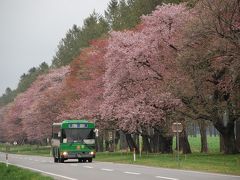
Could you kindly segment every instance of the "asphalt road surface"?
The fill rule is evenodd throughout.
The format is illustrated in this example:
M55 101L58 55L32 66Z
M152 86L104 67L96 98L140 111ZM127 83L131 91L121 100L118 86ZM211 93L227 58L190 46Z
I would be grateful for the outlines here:
M192 171L176 170L163 168L158 168L150 167L135 165L130 165L114 163L100 162L93 161L92 163L79 163L74 160L69 160L64 163L54 163L53 158L47 157L38 156L20 155L8 154L8 160L9 164L15 165L24 168L39 172L46 175L51 176L58 180L110 180L240 180L240 176L235 176L219 174L209 173L196 172ZM6 162L6 154L0 152L0 162Z

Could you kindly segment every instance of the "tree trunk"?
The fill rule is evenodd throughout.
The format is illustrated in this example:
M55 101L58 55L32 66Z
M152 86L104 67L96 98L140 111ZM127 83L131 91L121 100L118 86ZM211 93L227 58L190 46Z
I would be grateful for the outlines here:
M132 137L134 142L137 148L138 146L139 148L139 135L137 134L133 134Z
M120 131L119 135L120 133L120 149L123 150L127 149L128 148L128 144L127 143L125 134L121 131Z
M131 135L132 134L126 134L126 137L127 143L129 147L131 152L133 152L135 148L135 151L137 153L139 153L139 149L136 145Z
M190 145L189 143L187 134L185 129L183 129L182 133L180 135L180 140L179 138L180 143L180 147L182 147L179 149L182 149L183 154L189 154L193 153L191 151Z
M240 120L239 118L236 122L236 143L239 153L240 151Z
M220 136L220 152L224 152L224 148L225 150L224 145L223 138L221 134L220 134L219 138Z
M147 135L142 135L143 145L142 150L143 152L147 152L152 153L152 150L150 144L149 139Z
M120 139L120 135L119 131L114 131L114 139L115 147L117 147L119 143Z
M103 140L103 136L101 135L99 135L96 139L96 151L99 152L103 152L104 150Z
M214 136L215 138L218 134L219 136L219 134L216 128L213 126L213 130Z
M171 153L173 152L172 147L173 137L169 136L165 136L161 134L159 136L159 146L160 144L159 149L159 151L162 153Z
M154 133L154 134L151 138L151 146L153 150L154 153L158 153L159 151L159 133L155 132Z
M221 134L224 146L224 153L227 154L235 154L239 152L237 148L235 137L234 128L234 121L231 121L227 123L228 124L224 126L222 121L217 121L214 125L216 128L220 133Z
M110 149L109 141L107 140L105 140L105 150L107 151L111 150Z
M209 129L209 133L210 137L212 137L214 133L213 130L213 126L211 124L208 129Z
M206 121L202 120L199 121L199 126L201 138L201 153L207 153L208 151L207 135L206 129L207 131L206 125Z

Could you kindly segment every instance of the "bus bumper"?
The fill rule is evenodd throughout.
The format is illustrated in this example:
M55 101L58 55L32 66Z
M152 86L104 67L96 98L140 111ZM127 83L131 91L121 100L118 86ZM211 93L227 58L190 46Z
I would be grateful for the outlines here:
M64 153L61 155L62 158L67 159L72 159L87 158L95 158L95 152L70 152L66 153L62 152Z

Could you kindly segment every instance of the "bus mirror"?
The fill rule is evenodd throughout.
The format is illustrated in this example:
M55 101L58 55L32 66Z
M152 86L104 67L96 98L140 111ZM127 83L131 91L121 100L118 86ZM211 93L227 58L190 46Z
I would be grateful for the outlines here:
M61 136L61 132L59 130L58 135L59 139Z
M99 136L98 131L100 130L96 129L93 131L95 132L95 136L98 137Z

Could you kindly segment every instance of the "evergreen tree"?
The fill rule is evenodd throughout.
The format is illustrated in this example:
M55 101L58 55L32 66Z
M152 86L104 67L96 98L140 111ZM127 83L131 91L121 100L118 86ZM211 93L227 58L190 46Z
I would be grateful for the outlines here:
M75 25L67 32L66 37L61 40L58 46L58 50L56 54L53 58L52 65L54 67L60 67L66 65L68 65L80 52L81 48L83 48L89 46L90 41L94 39L98 38L105 34L109 31L109 26L106 20L101 16L94 11L89 17L84 20L84 23L82 28L78 27Z
M73 25L72 29L69 30L66 34L65 38L63 38L60 42L58 46L58 50L53 58L52 65L55 67L59 67L70 63L73 58L78 54L79 50L79 45L78 47L77 40L79 39L79 35L81 32L80 28L75 25Z
M118 22L120 14L119 9L119 5L118 0L111 0L108 5L107 10L105 12L105 17L108 23L112 29L118 29Z
M10 103L9 102L13 101L16 95L16 91L11 89L12 88L7 87L4 94L0 97L0 107L5 105L6 104Z
M42 62L44 63L41 63L39 67L39 71L40 73L44 73L48 72L49 68L48 64L46 62Z
M132 28L136 26L140 21L140 17L144 14L149 14L156 6L157 5L162 3L162 0L119 0L121 1L115 0L111 0L106 11L105 12L105 17L107 21L113 30L120 30Z

